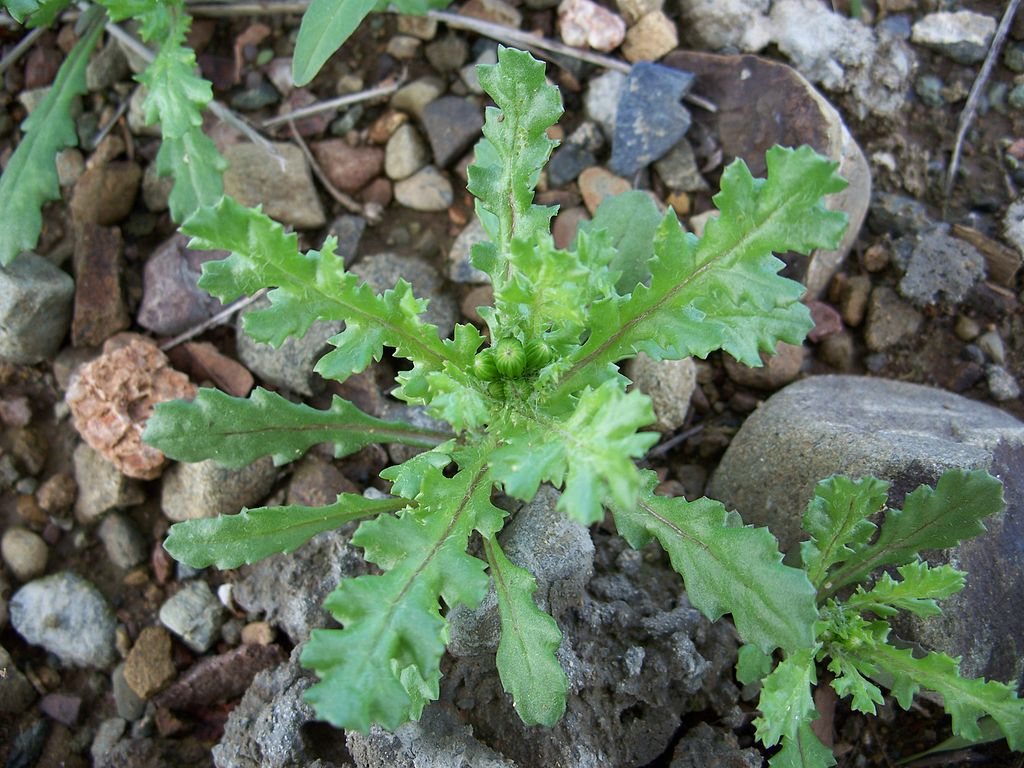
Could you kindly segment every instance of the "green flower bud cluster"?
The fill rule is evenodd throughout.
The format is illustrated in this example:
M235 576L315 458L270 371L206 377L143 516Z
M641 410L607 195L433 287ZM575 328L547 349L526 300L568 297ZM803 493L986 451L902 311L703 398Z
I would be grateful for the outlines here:
M477 377L484 381L509 380L519 379L525 374L533 373L551 361L553 354L551 347L543 340L531 339L525 346L516 337L505 337L497 342L494 346L486 348L476 355L474 362L474 371Z

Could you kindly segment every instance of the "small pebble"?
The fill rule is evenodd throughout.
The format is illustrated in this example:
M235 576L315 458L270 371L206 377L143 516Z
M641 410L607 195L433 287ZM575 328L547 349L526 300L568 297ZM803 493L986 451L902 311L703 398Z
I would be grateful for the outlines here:
M106 516L98 528L97 535L102 542L111 561L119 568L127 570L146 560L147 550L146 542L135 523L127 516L122 513L114 512Z
M248 644L269 645L275 640L275 632L271 624L265 621L256 621L248 624L243 627L241 633L241 640L243 644Z
M45 542L41 537L29 530L21 527L12 527L7 530L0 541L0 548L4 562L19 581L25 582L41 575L45 572L48 557L48 548Z
M987 382L992 399L998 402L1004 402L1020 398L1021 390L1019 384L1012 374L1001 365L989 365L986 369Z
M981 332L979 324L973 319L961 314L957 319L954 328L955 335L961 340L967 342L973 341L978 337Z
M975 342L993 363L1000 366L1004 365L1005 361L1005 349L1003 341L997 331L988 331L977 338Z
M194 651L202 653L208 650L216 639L223 620L223 608L205 581L195 580L187 583L161 606L159 616L161 623L177 636Z

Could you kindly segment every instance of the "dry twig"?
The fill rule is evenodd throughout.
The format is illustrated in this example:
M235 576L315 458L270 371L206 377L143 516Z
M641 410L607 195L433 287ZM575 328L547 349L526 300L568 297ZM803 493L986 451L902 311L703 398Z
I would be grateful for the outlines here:
M960 115L955 144L945 183L943 206L945 212L959 166L964 140L978 108L982 93L997 59L1021 0L1010 0L994 36L985 60L970 90L967 101Z
M269 288L263 288L251 296L237 301L230 305L213 316L178 335L158 345L161 351L166 351L192 339L210 328L223 324L239 311L250 305L262 297L268 292Z
M26 52L30 49L35 42L45 31L45 27L38 27L28 32L0 61L0 74L17 61Z

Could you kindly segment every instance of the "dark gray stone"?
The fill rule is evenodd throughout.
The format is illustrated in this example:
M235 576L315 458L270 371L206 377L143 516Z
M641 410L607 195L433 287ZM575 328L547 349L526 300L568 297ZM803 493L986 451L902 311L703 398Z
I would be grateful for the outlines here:
M0 667L4 672L0 677L0 714L7 715L15 715L24 712L37 699L37 693L28 679L15 664L12 658L6 649L0 646Z
M487 242L489 238L478 218L474 217L454 241L448 256L447 270L449 279L459 283L484 284L490 283L490 277L484 272L473 266L471 259L473 247L480 243Z
M115 620L106 600L93 584L75 573L64 571L28 583L15 593L10 602L10 617L12 626L30 644L41 646L61 659L63 663L74 666L103 668L112 663L115 656Z
M986 275L985 257L973 246L965 241L949 236L937 228L915 238L906 263L897 265L905 272L899 286L899 293L920 308L939 305L948 308L962 302L972 287ZM898 247L894 249L897 260L902 249Z
M230 103L233 108L240 111L255 111L279 103L281 96L271 83L260 78L258 82L232 95Z
M159 335L176 335L206 320L222 308L222 303L197 285L204 262L225 258L230 254L225 251L196 251L187 247L188 238L178 233L159 246L147 260L143 274L143 297L137 317L139 325Z
M241 313L236 323L237 352L240 361L259 378L274 385L308 397L323 389L323 380L314 371L314 367L319 359L332 348L328 340L342 331L345 327L343 321L315 321L302 337L289 336L278 348L254 340L244 330L245 319L249 313L270 307L270 299L263 297Z
M0 267L0 360L21 364L35 364L53 356L57 352L70 324L74 286L74 282L68 274L46 259L31 252L23 252L7 267Z
M708 489L708 495L737 510L748 524L767 525L780 540L783 551L792 551L801 536L800 519L818 481L838 472L859 478L870 474L891 482L889 504L900 507L906 494L923 483L934 484L944 471L955 468L986 470L1004 481L1007 510L1002 517L987 521L988 533L940 555L955 558L957 567L968 572L967 589L944 603L943 615L914 624L906 637L955 656L962 655L964 674L1016 681L1024 670L1024 424L1003 411L938 389L889 380L847 376L817 376L794 383L773 396L748 418L728 449Z
M638 62L631 68L617 105L610 169L618 175L629 177L667 153L685 135L691 123L691 114L680 102L693 84L694 74L647 62Z
M314 710L303 700L303 694L315 681L298 664L300 649L296 648L288 663L259 673L239 704L231 712L221 740L211 751L216 768L342 768L347 765L344 732L326 727L316 727ZM320 755L331 755L330 759Z
M700 173L693 150L688 140L683 138L663 157L654 163L655 169L665 184L674 191L693 192L705 191L709 188L707 183Z
M483 124L482 109L475 102L456 96L444 96L428 103L423 109L421 120L433 152L436 166L445 168L460 158L467 149L479 138Z

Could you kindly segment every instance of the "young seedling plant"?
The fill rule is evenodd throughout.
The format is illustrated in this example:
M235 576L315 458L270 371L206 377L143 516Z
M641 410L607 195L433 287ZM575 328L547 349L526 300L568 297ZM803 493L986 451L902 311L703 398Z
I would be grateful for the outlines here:
M388 349L412 365L399 375L395 396L450 424L450 433L376 419L337 397L329 410L315 410L259 388L246 400L203 389L193 401L159 405L145 439L178 461L214 460L235 468L268 454L281 462L296 459L315 443L332 442L338 457L375 442L408 444L428 449L385 473L394 497L381 500L343 493L330 507L271 507L173 525L165 547L189 566L231 568L295 548L321 531L362 519L352 540L383 573L344 580L324 603L342 628L314 630L300 657L321 679L307 694L319 716L342 728L364 731L375 723L391 729L418 717L426 701L436 698L448 628L442 605L475 607L494 584L502 626L496 666L523 722L553 725L565 709L566 678L555 656L561 632L533 601L534 576L505 557L498 536L508 513L491 503L495 490L528 502L545 481L563 489L558 508L584 526L611 514L620 533L636 548L657 538L682 576L692 603L713 621L730 612L742 637L765 652L797 652L814 643L815 591L803 571L785 566L769 531L748 527L716 501L656 497L654 475L634 465L658 437L640 429L654 421L650 398L627 388L616 364L642 351L656 359L677 359L721 349L753 366L780 341L800 343L811 324L799 284L780 276L776 253L836 247L846 225L846 215L825 209L822 198L845 187L833 163L806 148L769 150L766 179L755 179L741 160L725 169L715 202L720 213L700 239L684 230L671 212L662 217L645 193L630 193L602 206L567 251L554 247L549 226L556 209L533 204L534 187L555 143L545 134L562 112L560 92L545 82L544 66L525 53L501 47L497 65L480 68L480 82L492 99L468 182L489 241L473 248L473 263L492 279L495 306L481 309L489 335L463 324L445 341L421 318L426 305L403 280L380 295L345 270L330 238L319 251L298 252L296 238L259 212L226 198L189 216L183 228L196 248L230 250L229 258L205 264L201 285L225 302L270 286L271 307L247 315L245 330L258 340L276 345L304 333L316 319L346 321L315 370L338 382L365 369ZM473 536L482 539L483 560L466 552Z
M890 689L899 705L907 710L921 688L939 694L952 721L953 735L969 742L1005 738L1013 750L1024 750L1024 704L1010 684L960 677L959 660L937 652L920 655L891 641L889 620L904 611L926 619L942 613L937 603L964 588L966 574L949 565L932 566L918 557L922 551L949 548L986 531L982 519L1003 510L1002 483L984 471L950 470L941 476L935 488L921 486L906 497L902 510L885 508L890 484L872 477L857 480L835 475L819 483L804 515L801 527L811 536L800 547L803 567L816 591L819 614L813 643L797 651L786 651L778 664L752 644L741 648L736 675L744 685L764 678L759 703L761 714L755 722L757 736L768 748L781 742L782 748L770 761L771 768L826 768L836 764L831 751L817 738L810 725L817 716L812 696L819 662L831 673L831 686L840 697L850 696L852 709L872 716L884 701L880 685ZM873 573L882 566L895 567L896 579L888 570L868 585ZM880 528L869 518L884 513Z

